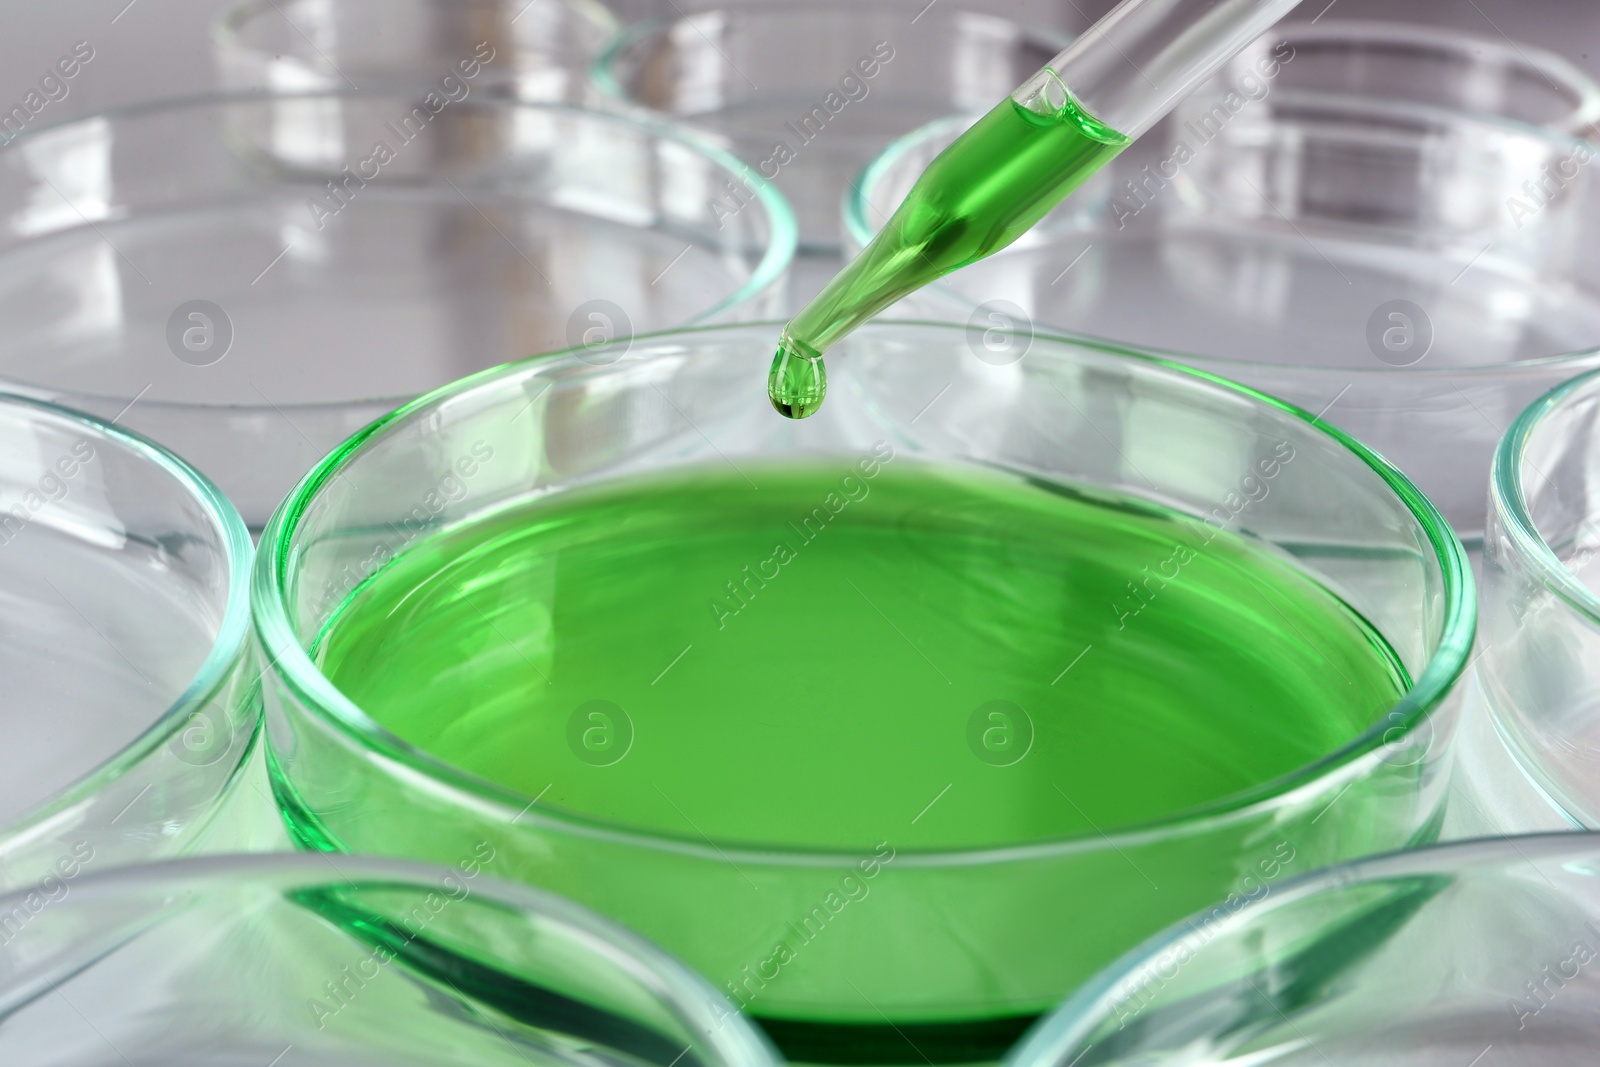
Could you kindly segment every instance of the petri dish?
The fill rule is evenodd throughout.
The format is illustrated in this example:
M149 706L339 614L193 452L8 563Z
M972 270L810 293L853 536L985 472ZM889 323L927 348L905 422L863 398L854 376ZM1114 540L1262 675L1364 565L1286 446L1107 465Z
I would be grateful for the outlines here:
M941 324L869 323L839 347L828 407L802 425L779 419L765 403L761 370L779 323L675 331L494 368L407 405L329 455L273 516L254 578L256 632L273 664L266 698L270 771L283 816L300 847L435 859L489 839L505 857L505 874L569 896L640 931L708 976L800 1062L922 1062L995 1060L1039 1014L1131 944L1227 893L1288 839L1299 869L1428 840L1438 831L1454 694L1476 626L1461 546L1434 509L1382 459L1311 416L1205 374L1099 343L1012 335L1014 360L997 363L985 343L1001 339ZM1176 712L1172 773L1129 767L1122 787L1096 767L1097 716L1139 677L1190 678L1199 656L1156 620L1193 618L1115 599L1178 550L1171 539L1122 564L1065 563L1044 575L1006 524L1038 521L1013 507L1011 492L1085 493L1201 517L1341 600L1368 622L1358 660L1386 647L1411 681L1370 699L1327 687L1366 676L1328 638L1281 645L1282 620L1265 619L1272 648L1317 649L1308 702L1349 710L1339 736L1281 774L1183 803L1165 800L1163 780L1204 761ZM1277 746L1267 723L1300 722L1240 679L1266 677L1256 664L1208 672L1219 716L1249 705L1245 752ZM812 578L716 541L759 503ZM1038 592L1092 570L1111 585L1038 608ZM591 547L517 540L518 531L594 530ZM921 537L1007 517L961 547ZM858 569L825 562L864 543L888 546ZM1088 619L1088 647L1051 629L1057 616ZM1104 673L1130 648L1155 657L1126 673ZM1184 693L1137 704L1162 722ZM394 618L365 646L352 620ZM410 583L415 561L443 560L439 578ZM438 729L399 723L397 709L420 709ZM1034 544L1077 545L1052 523ZM465 620L454 635L431 630L429 619ZM656 524L688 513L698 533Z
M1600 270L1587 235L1596 213L1594 145L1552 131L1420 105L1295 89L1258 76L1252 93L1199 94L1102 171L1093 195L1072 197L1014 245L929 286L901 303L897 314L990 325L1016 322L1077 332L1159 350L1305 407L1369 443L1417 481L1475 551L1481 546L1484 498L1493 448L1519 411L1554 385L1600 364ZM924 168L972 119L951 117L905 137L870 166L845 207L851 247L864 246ZM1276 65L1282 82L1305 56Z
M1024 26L987 12L898 0L863 3L808 0L802 3L729 5L640 23L624 30L604 51L595 65L596 83L608 97L663 113L708 135L777 185L794 206L799 221L801 252L824 258L801 281L819 289L836 267L840 248L838 201L863 166L895 138L939 117L989 107L1065 48L1069 38L1049 28Z
M31 883L66 869L97 869L184 852L209 828L255 746L261 710L256 671L250 670L247 594L252 543L236 511L209 482L161 447L101 420L26 398L0 393L0 670L7 680L0 718L0 890Z
M1596 1009L1600 996L1592 971L1600 921L1600 845L1593 834L1561 833L1469 841L1361 861L1311 875L1249 898L1231 898L1144 943L1086 985L1007 1057L1007 1067L1066 1067L1075 1056L1105 1064L1183 1063L1422 1067L1469 1063L1474 1058L1509 1066L1588 1064L1600 1032Z
M1311 22L1283 22L1269 30L1225 66L1215 80L1218 86L1248 89L1261 79L1261 64L1277 56L1293 55L1273 79L1274 88L1416 103L1463 113L1499 117L1575 136L1591 136L1600 117L1600 83L1561 56L1529 44L1434 25L1352 19L1330 19Z
M214 50L222 85L229 90L267 90L283 93L344 90L389 91L426 87L457 95L466 90L530 101L594 102L587 69L595 56L617 29L616 17L594 0L337 0L247 0L224 12L213 30Z
M0 314L0 383L119 421L160 441L202 469L234 501L254 531L314 461L356 429L410 397L507 358L697 321L771 314L793 249L793 220L781 197L722 151L650 120L577 108L416 92L196 98L110 112L28 132L0 149ZM733 181L749 190L747 208L732 218L715 219L709 201Z
M1592 372L1556 389L1530 406L1515 422L1496 453L1491 484L1484 573L1485 642L1476 668L1485 703L1493 720L1524 769L1563 815L1585 828L1600 825L1600 789L1594 772L1600 761L1600 679L1596 675L1596 653L1600 651L1600 501L1595 497L1600 459L1600 377Z
M0 968L0 1052L7 1061L53 1067L243 1065L279 1062L306 1067L474 1067L628 1064L766 1067L777 1062L763 1038L738 1016L715 1010L721 998L704 980L638 937L552 895L496 880L496 851L485 842L445 866L287 854L213 857L58 875L37 886L0 898L0 914L11 920Z

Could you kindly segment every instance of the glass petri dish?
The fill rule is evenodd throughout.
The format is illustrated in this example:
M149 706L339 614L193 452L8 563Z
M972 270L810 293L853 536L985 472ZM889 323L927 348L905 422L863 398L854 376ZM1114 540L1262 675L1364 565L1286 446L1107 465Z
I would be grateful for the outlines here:
M554 896L496 880L495 848L481 842L447 867L287 854L213 857L139 866L112 872L65 872L29 890L0 898L0 913L11 920L0 962L0 1054L8 1062L53 1067L247 1065L280 1062L308 1067L472 1067L629 1064L767 1067L777 1062L765 1041L746 1021L719 1006L723 999L704 980L638 937Z
M1245 898L1232 898L1192 917L1124 956L1070 999L1006 1059L1007 1067L1065 1067L1081 1055L1084 1062L1131 1065L1148 1063L1333 1065L1381 1063L1390 1067L1443 1067L1473 1062L1571 1067L1591 1062L1600 1031L1593 961L1600 949L1600 846L1595 835L1564 833L1470 841L1351 863Z
M257 674L249 669L247 596L251 541L237 513L210 483L168 452L111 424L28 398L0 394L0 672L6 679L0 722L0 889L33 882L67 867L96 869L183 852L206 830L254 747L261 712Z
M1600 148L1547 130L1432 108L1278 87L1262 77L1255 98L1229 94L1194 97L1015 244L929 286L901 303L897 313L988 325L1016 322L1074 331L1156 349L1318 412L1395 461L1434 500L1471 548L1479 547L1492 449L1520 410L1554 385L1600 363L1600 266L1590 234L1600 207L1592 159ZM951 118L901 139L868 168L846 205L846 226L853 249L870 239L930 160L973 120ZM1300 60L1278 64L1280 82Z
M818 289L839 263L838 199L865 165L895 138L936 118L991 106L1056 55L1070 39L1052 29L1027 27L985 12L904 0L730 5L641 23L624 30L604 51L594 66L597 85L609 97L665 114L711 137L776 184L794 206L799 222L801 251L826 260L800 281Z
M246 0L225 12L214 27L214 49L222 85L229 90L268 90L276 92L389 91L426 87L457 95L472 91L530 101L595 102L588 75L589 64L618 28L614 16L596 0L357 0Z
M1288 838L1302 868L1430 839L1439 826L1455 684L1475 630L1472 583L1459 543L1430 504L1388 464L1324 423L1228 382L1109 346L1044 336L1012 336L1023 359L997 365L983 335L936 324L870 323L829 355L834 381L827 407L801 425L777 418L765 402L762 373L778 323L641 336L604 354L570 351L490 370L410 404L347 442L302 483L269 523L254 581L257 634L275 666L267 689L270 774L287 823L302 848L435 858L487 839L505 856L505 874L569 895L661 942L745 1005L791 1059L812 1062L975 1062L998 1057L1037 1015L1137 940L1232 889ZM925 807L963 810L940 793L1033 781L1029 751L1062 752L1058 717L1028 719L1029 746L1004 769L969 732L1005 670L1003 654L940 689L932 676L926 731L858 741L847 723L818 759L870 762L876 771L779 775L799 757L754 746L703 765L660 756L685 727L659 704L657 683L704 669L723 693L734 653L698 599L682 613L685 634L644 633L590 677L584 703L554 710L553 792L504 787L403 740L328 678L323 633L353 593L409 550L536 500L555 503L639 477L660 485L711 462L729 478L788 462L852 464L863 450L882 446L910 465L1008 473L1132 496L1234 529L1340 596L1378 632L1415 683L1363 718L1346 741L1273 781L1140 821L1087 820L1074 832L997 841L982 824L959 847ZM441 706L475 700L472 669L498 662L562 674L522 632L558 616L557 591L595 588L587 578L532 575L508 608L478 606L490 626L442 675ZM677 818L643 786L648 819L617 819L567 800L577 785L605 790L648 766L667 776L645 782L677 806L688 789L724 790L664 831L654 817ZM892 773L896 799L870 798L877 845L827 844L828 827ZM721 829L729 817L773 807L818 814L806 838ZM772 958L819 902L843 899L854 902L789 958ZM1020 699L1052 702L1081 648L1048 648L1049 671ZM920 635L939 610L900 593L893 626ZM882 656L917 672L925 665L884 628ZM648 606L624 598L603 616L625 630ZM1259 459L1278 448L1298 456L1263 483ZM749 698L754 719L785 717L776 695ZM602 737L589 738L590 697L608 702ZM952 608L992 623L991 599ZM1092 923L1059 923L1062 912L1096 917ZM1121 630L1106 610L1106 642ZM464 574L437 587L467 589Z
M1590 373L1556 389L1529 407L1515 422L1496 453L1491 484L1484 573L1485 643L1476 670L1492 718L1529 774L1568 818L1585 827L1600 826L1600 675L1600 562L1600 382L1600 375Z
M774 312L794 243L792 218L781 197L722 151L653 121L552 104L527 104L469 96L458 101L419 92L204 98L111 112L29 132L0 149L0 383L122 422L184 455L218 484L257 531L300 474L350 433L410 397L506 358L696 321L746 318ZM748 191L747 207L734 218L714 218L709 203L731 182Z
M1285 22L1267 31L1222 69L1213 86L1256 92L1252 85L1261 83L1262 64L1285 55L1293 56L1272 79L1273 88L1422 104L1462 113L1504 118L1566 134L1588 137L1600 120L1600 83L1561 56L1529 44L1432 25L1352 19L1327 19L1314 22Z

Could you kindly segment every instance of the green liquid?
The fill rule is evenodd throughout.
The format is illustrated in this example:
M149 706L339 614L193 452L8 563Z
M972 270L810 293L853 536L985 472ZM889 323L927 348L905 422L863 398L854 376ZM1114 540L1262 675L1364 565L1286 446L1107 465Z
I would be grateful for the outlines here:
M1068 97L1065 105L1054 114L1041 114L1006 98L931 162L878 236L787 325L768 377L769 398L780 414L802 419L819 409L827 388L820 355L872 314L933 280L1007 246L1131 142L1087 114Z
M904 851L1026 843L1139 824L1246 789L1302 767L1350 740L1393 704L1406 682L1382 642L1342 603L1274 555L1199 522L1139 505L1001 476L892 463L868 479L841 459L839 468L775 468L751 472L759 492L736 473L710 469L558 495L425 543L403 554L341 606L316 647L323 669L338 687L402 739L482 777L602 821L696 840L867 851L888 838ZM949 794L913 824L910 819L947 784Z

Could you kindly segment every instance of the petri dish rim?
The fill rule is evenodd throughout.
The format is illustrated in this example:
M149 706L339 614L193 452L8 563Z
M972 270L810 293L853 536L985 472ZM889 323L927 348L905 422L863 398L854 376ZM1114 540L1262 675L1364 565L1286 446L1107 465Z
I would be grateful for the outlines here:
M212 21L211 36L214 46L232 48L260 53L260 49L244 40L242 34L248 22L257 17L268 14L283 14L280 5L273 0L244 0L224 11ZM590 24L602 39L617 33L620 25L615 15L598 0L554 0L558 4ZM465 6L474 0L447 0L459 6Z
M637 102L616 77L614 69L620 57L643 40L661 33L680 23L718 13L734 13L748 17L768 18L793 14L793 10L753 0L724 0L706 8L652 17L622 27L590 62L590 82L605 97L616 104L654 114L659 114ZM1074 34L1037 24L1016 22L1002 15L966 8L945 8L937 16L984 18L998 24L1009 24L1027 37L1059 50L1068 46L1074 38ZM813 12L835 11L848 16L869 16L895 13L894 6L860 0L808 0L798 8ZM692 122L698 116L685 116L681 121Z
M766 211L772 231L762 258L743 285L675 329L693 328L783 282L798 245L798 223L786 198L768 181L747 164L690 129L663 120L642 109L602 110L561 101L461 100L461 108L523 109L564 113L587 120L630 127L692 149L744 181ZM23 141L72 127L196 109L249 105L271 105L287 100L320 99L369 100L401 95L399 90L278 92L267 90L208 92L142 101L34 124L8 139L0 139L0 154ZM359 404L383 404L398 408L418 395L408 392L337 400L303 401L272 405L151 400L142 401L143 408L264 413L327 410ZM129 399L123 394L99 394L76 388L58 390L44 383L0 377L0 390L23 388L50 388L53 394L113 403Z
M1462 544L1442 515L1409 478L1367 446L1303 409L1249 387L1155 354L1097 339L1039 330L1033 340L1067 344L1158 368L1278 410L1324 434L1359 459L1390 488L1423 529L1441 572L1444 622L1437 648L1407 692L1366 730L1336 750L1285 775L1237 793L1107 833L1093 831L1024 845L961 849L901 850L907 867L971 866L1114 847L1253 812L1340 770L1381 747L1397 728L1409 732L1445 700L1465 671L1476 633L1477 609L1473 576ZM530 797L470 773L405 741L375 721L322 675L296 637L284 606L295 533L308 506L322 488L337 479L362 446L429 406L487 385L499 377L537 371L580 353L574 347L488 368L422 396L367 425L322 459L280 504L264 529L252 579L252 614L257 635L280 680L309 709L371 750L469 795L473 803L504 810L507 816L530 817ZM538 817L568 833L725 863L730 855L778 866L832 867L856 857L847 851L708 839L652 832L546 806ZM642 342L671 342L727 332L764 330L776 336L782 321L732 323L638 334L629 341L635 352ZM926 328L956 334L963 326L913 320L880 320L866 326Z
M1410 47L1433 53L1451 53L1475 64L1489 65L1509 71L1522 68L1541 77L1559 93L1568 94L1576 103L1570 114L1541 128L1562 135L1580 137L1600 122L1600 85L1562 55L1531 44L1482 36L1454 27L1358 18L1336 19L1319 26L1315 20L1283 22L1268 31L1267 37L1285 40L1291 44Z
M1248 923L1262 907L1276 907L1355 883L1421 873L1447 873L1506 862L1508 857L1518 863L1531 864L1533 857L1548 858L1578 852L1600 857L1600 832L1551 831L1532 834L1461 839L1420 849L1392 851L1333 865L1286 880L1269 895L1239 908L1224 918L1197 930L1188 917L1128 950L1040 1020L1009 1052L999 1067L1043 1067L1057 1063L1064 1050L1078 1047L1104 1016L1104 1009L1119 985L1132 978L1164 952L1205 935L1207 942L1235 927Z
M1600 392L1600 371L1591 371L1555 387L1519 414L1497 447L1491 468L1490 487L1491 505L1501 518L1512 543L1544 587L1595 626L1600 627L1600 598L1567 568L1538 530L1527 505L1523 460L1534 436L1545 419L1576 394Z
M1327 92L1285 89L1278 94L1284 99L1313 99L1357 111L1403 117L1436 124L1470 125L1541 140L1570 149L1582 144L1600 155L1600 139L1592 140L1505 118L1487 115L1468 115L1420 103L1386 102L1379 104L1357 96ZM923 142L948 133L959 133L972 123L976 115L953 115L937 119L898 138L860 171L854 183L841 194L841 211L845 233L856 248L864 247L877 233L867 222L867 191L879 183L886 172L898 166L904 156ZM1404 375L1465 380L1517 373L1519 368L1548 368L1571 364L1574 373L1600 367L1600 345L1513 362L1456 366L1405 366ZM1205 355L1206 364L1222 367L1254 368L1270 367L1302 374L1325 374L1360 380L1378 380L1396 374L1395 370L1351 368L1332 364L1279 363ZM1143 349L1181 363L1195 354L1151 347Z
M188 490L191 498L199 502L221 534L229 569L227 603L211 648L187 686L162 713L134 739L86 775L56 790L14 821L0 828L0 834L7 834L96 791L138 763L187 725L189 714L214 699L231 669L250 649L249 598L254 546L246 525L235 507L209 479L176 455L146 437L97 418L48 401L0 390L0 404L24 405L59 420L76 423L159 466Z
M780 1062L761 1034L737 1012L718 1017L712 1009L720 995L706 979L653 942L627 928L564 897L526 884L484 874L485 886L473 889L498 905L553 920L611 950L607 959L682 1013L729 1062L758 1067L778 1067ZM93 899L128 889L164 887L187 896L203 893L211 886L278 884L288 886L327 881L348 882L350 875L407 884L433 883L450 868L407 860L354 855L342 858L335 872L321 853L269 852L190 857L87 872L72 881L73 894ZM0 914L6 914L33 890L22 887L0 896ZM726 1025L727 1016L736 1016L734 1025Z

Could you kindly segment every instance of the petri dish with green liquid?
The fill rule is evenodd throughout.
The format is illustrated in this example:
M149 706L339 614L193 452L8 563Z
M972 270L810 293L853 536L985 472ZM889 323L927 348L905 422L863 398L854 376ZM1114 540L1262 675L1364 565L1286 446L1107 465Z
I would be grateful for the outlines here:
M752 371L770 354L771 324L667 333L490 369L402 408L333 452L274 515L255 577L257 631L269 660L269 771L285 819L302 848L442 859L489 840L511 876L567 895L646 934L697 968L797 1062L972 1063L995 1059L1044 1011L1131 945L1202 906L1338 860L1433 839L1441 816L1453 691L1475 631L1470 579L1459 544L1433 507L1395 469L1318 419L1223 380L1116 347L1041 335L982 336L950 325L867 324L833 349L830 402L804 423L773 418Z

